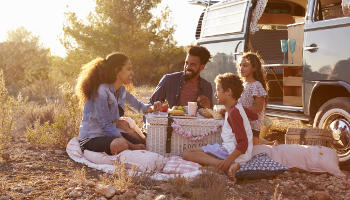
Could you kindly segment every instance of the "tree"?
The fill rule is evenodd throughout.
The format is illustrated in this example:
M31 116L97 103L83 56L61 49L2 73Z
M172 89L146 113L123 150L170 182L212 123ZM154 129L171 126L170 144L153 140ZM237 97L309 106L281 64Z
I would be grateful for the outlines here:
M184 58L185 54L183 48L176 46L176 42L173 37L174 30L174 26L169 26L169 9L164 9L160 17L156 17L152 15L152 9L155 9L161 0L95 0L96 4L95 10L88 15L87 24L77 18L76 14L71 12L66 13L67 20L64 26L64 37L62 42L68 51L68 56L72 53L82 52L87 53L84 57L92 59L98 56L103 57L114 51L118 51L123 52L129 56L133 63L137 83L157 83L163 74L174 70L174 66L177 66Z
M22 88L29 85L38 80L44 80L48 79L49 65L48 61L48 57L50 52L49 49L44 48L40 45L39 41L39 37L35 36L30 32L22 27L15 30L8 32L8 37L6 41L0 44L0 69L4 70L5 80L6 84L8 88L10 94L15 94Z

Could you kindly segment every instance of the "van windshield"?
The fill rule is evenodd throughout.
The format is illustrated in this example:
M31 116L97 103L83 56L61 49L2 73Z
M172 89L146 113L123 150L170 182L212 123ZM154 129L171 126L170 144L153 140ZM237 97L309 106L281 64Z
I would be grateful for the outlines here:
M201 33L201 37L207 37L226 34L233 33L243 33L243 28L246 10L248 1L246 0L232 0L230 1L225 1L222 4L221 2L209 7L203 18L203 24Z

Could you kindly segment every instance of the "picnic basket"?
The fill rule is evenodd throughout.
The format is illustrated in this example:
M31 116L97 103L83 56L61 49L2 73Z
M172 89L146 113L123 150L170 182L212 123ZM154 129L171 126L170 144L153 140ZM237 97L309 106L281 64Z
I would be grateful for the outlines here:
M206 119L185 119L168 117L162 118L150 117L146 117L146 132L147 130L146 146L147 150L158 153L164 156L171 156L176 155L180 156L186 149L198 148L207 144L222 143L221 134L221 127L224 120ZM184 132L189 133L197 138L195 139L192 137L186 137L178 132ZM181 131L177 129L172 127L173 123L178 127L180 127ZM207 135L203 136L202 133L207 133Z
M285 143L288 144L312 145L318 145L320 146L331 147L333 139L330 131L322 129L312 128L289 128L285 136Z

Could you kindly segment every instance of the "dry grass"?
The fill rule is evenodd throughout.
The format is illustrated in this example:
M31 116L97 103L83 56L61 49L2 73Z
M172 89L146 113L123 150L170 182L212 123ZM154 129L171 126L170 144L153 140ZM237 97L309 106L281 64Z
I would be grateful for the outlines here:
M83 182L87 180L86 175L86 170L84 165L81 169L74 170L71 174L72 180Z
M127 189L131 186L133 185L133 175L129 174L129 173L128 169L126 169L124 164L119 162L116 162L115 165L115 169L112 175L108 174L104 174L100 176L100 178L103 184L107 185L111 185L115 188L120 190Z
M282 193L280 192L278 192L279 185L280 184L276 185L275 190L273 196L273 198L271 199L276 200L282 200Z
M227 184L226 179L222 178L224 177L216 173L211 171L206 170L208 171L205 171L200 175L195 178L194 179L191 183L191 187L193 188L192 195L191 199L196 200L211 200L213 199L218 200L222 200L226 199L225 195L226 185Z

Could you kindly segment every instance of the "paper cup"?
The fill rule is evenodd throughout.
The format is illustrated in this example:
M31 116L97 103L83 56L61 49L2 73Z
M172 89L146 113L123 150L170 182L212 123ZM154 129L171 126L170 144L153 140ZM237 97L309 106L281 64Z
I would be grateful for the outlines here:
M196 116L197 108L197 102L188 102L188 114L191 116Z

